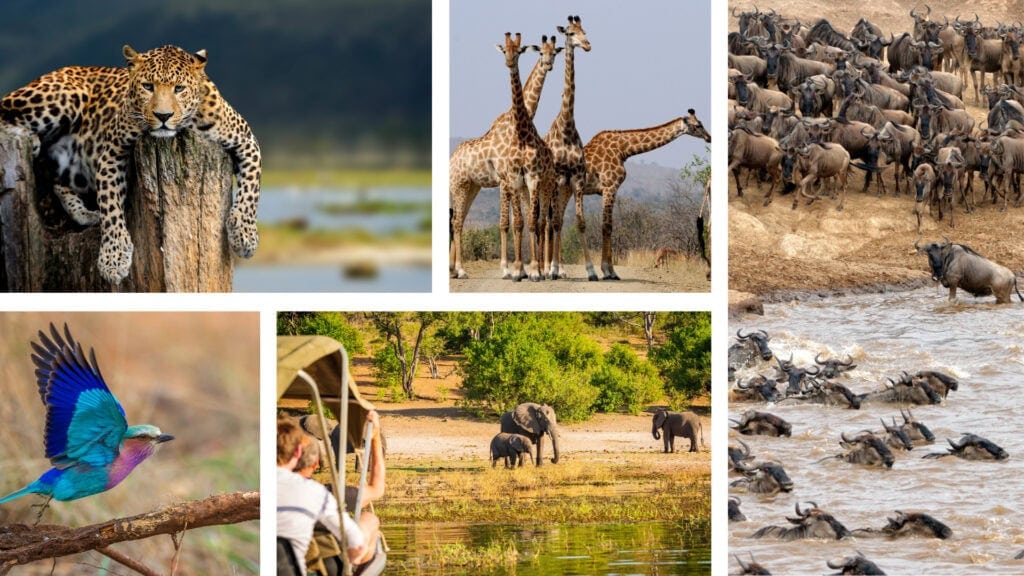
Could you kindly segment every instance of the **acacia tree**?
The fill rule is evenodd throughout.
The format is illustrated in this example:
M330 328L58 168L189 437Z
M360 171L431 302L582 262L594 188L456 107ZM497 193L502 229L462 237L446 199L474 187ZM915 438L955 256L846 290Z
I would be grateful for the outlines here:
M413 397L413 382L421 355L421 348L429 328L442 318L442 313L434 312L367 312L366 316L384 339L393 356L389 359L397 363L398 378L405 396L410 399ZM409 336L402 332L404 327L409 327L405 332L413 335L410 343L405 339Z

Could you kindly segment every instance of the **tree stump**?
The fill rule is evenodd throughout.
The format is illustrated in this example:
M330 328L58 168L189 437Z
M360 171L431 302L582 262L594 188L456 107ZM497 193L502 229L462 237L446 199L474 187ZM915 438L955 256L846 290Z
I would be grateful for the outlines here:
M129 162L125 217L135 248L129 276L118 286L112 286L99 275L97 264L100 242L99 226L83 228L69 218L52 190L53 169L43 153L33 164L30 134L0 125L0 290L23 292L92 292L125 291L166 292L230 291L232 286L232 261L224 223L231 205L232 171L230 159L219 146L186 130L172 139L143 137L137 142ZM95 209L95 198L88 198L85 203Z

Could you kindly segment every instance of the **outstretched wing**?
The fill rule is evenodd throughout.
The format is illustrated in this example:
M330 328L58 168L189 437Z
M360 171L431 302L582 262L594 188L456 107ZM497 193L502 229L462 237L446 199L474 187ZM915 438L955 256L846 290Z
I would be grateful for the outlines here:
M56 468L67 468L80 462L96 466L105 466L116 458L127 424L123 408L107 387L100 372L92 348L87 362L80 344L75 341L65 324L63 338L51 322L50 327L51 338L39 331L39 343L32 342L32 360L35 365L40 395L46 407L45 445L46 455Z

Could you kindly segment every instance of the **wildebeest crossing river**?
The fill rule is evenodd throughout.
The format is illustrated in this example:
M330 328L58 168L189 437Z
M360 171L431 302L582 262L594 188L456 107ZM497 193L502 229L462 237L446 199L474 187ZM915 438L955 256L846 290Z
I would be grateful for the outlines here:
M800 367L815 366L815 356L850 359L858 366L837 379L857 394L883 388L887 378L899 379L902 371L940 370L957 378L960 386L939 404L911 406L913 415L935 434L935 444L915 446L911 452L896 451L892 467L858 465L827 457L845 452L839 443L841 432L851 437L865 430L882 430L881 420L903 422L900 410L908 405L874 402L864 403L859 410L786 400L770 404L763 402L730 402L731 419L750 409L773 413L792 424L792 437L741 436L730 430L730 446L742 438L757 462L774 461L782 464L793 483L793 491L770 495L750 494L731 487L730 494L740 496L746 521L730 523L730 572L739 570L733 553L746 563L753 559L775 574L834 572L825 563L861 553L888 574L1022 573L1024 562L1012 559L1024 549L1024 482L1020 482L1024 464L1024 377L1024 304L994 305L991 297L975 299L962 295L957 303L946 303L947 291L928 288L907 292L867 295L765 306L765 317L749 316L731 320L731 332L764 329L771 337L770 345L775 355ZM785 541L769 537L754 540L753 533L764 526L792 526L785 517L796 518L795 505L807 510L811 501L849 529L884 527L897 511L927 513L953 530L949 539L854 534L841 540L812 539ZM923 455L948 451L947 438L956 441L968 431L988 439L1009 452L1007 461L969 461L951 456L924 460ZM736 375L745 380L757 374L774 377L776 364L758 361L754 366L740 369ZM741 477L731 472L730 482Z

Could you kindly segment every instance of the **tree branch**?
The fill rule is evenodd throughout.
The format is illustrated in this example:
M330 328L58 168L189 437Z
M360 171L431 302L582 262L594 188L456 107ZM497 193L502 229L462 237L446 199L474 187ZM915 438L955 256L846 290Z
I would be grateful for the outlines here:
M160 574L143 563L132 558L120 552L107 547L96 548L96 551L127 567L144 576L160 576Z
M162 534L172 534L189 529L242 522L259 518L259 491L249 491L217 495L201 500L170 505L155 511L128 518L118 519L79 528L73 528L55 525L28 526L23 524L0 526L0 574L12 566L47 558L54 558L106 547L119 542L142 539Z

